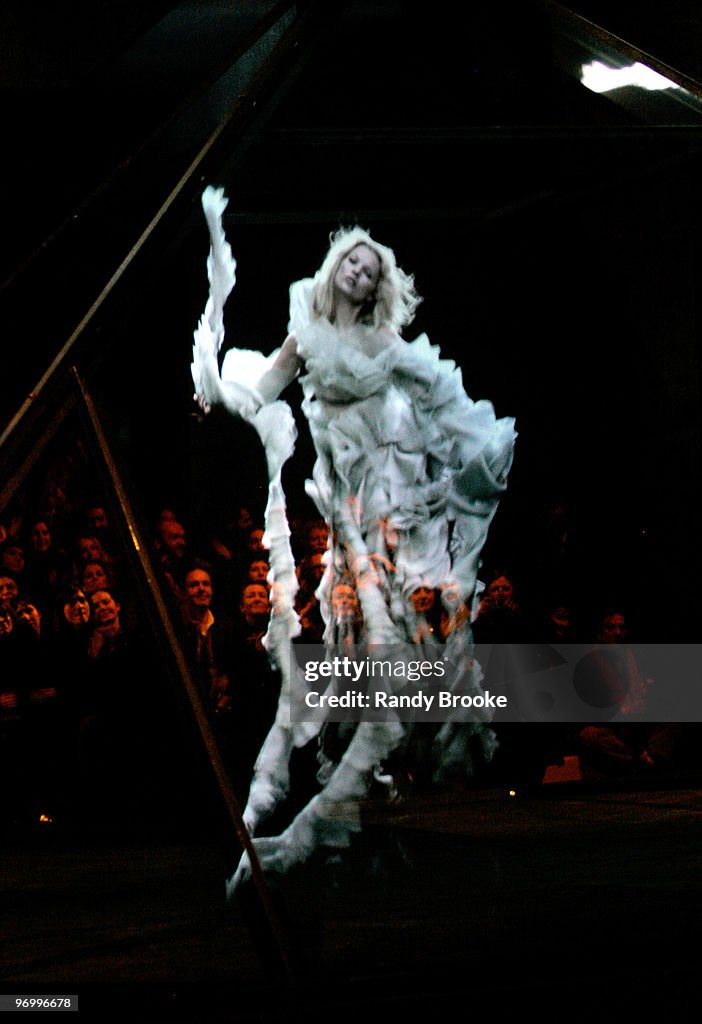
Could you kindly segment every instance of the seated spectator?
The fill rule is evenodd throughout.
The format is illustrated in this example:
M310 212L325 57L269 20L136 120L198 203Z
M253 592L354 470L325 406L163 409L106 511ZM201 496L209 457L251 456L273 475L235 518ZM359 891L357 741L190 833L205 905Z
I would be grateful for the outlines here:
M547 608L542 622L543 633L536 638L546 643L573 643L575 638L573 615L573 609L569 604L556 602Z
M249 561L245 576L247 581L261 583L268 587L268 575L270 568L268 560L263 558L255 557Z
M258 715L252 691L256 689L244 675L250 666L252 659L250 653L245 651L242 664L241 636L237 633L232 619L216 606L216 594L209 568L205 563L195 563L185 575L185 596L182 607L184 651L205 709L208 714L226 766L235 789L243 795L249 782L254 759L258 751L252 749L250 718ZM271 671L266 664L264 671Z
M328 542L328 528L326 523L322 519L309 521L306 532L306 545L308 554L322 554L327 550Z
M448 585L441 588L441 606L439 616L439 625L441 642L446 642L454 631L461 628L470 615L470 609L465 601L461 598L455 586Z
M359 634L359 629L362 619L361 606L353 580L349 577L342 576L337 578L332 588L330 597L331 611L331 619L329 637L332 644L343 646L352 654Z
M236 660L235 636L233 623L219 612L215 615L212 609L213 597L213 586L209 567L197 564L186 572L184 579L185 596L182 605L182 615L187 654L206 709L213 715L231 711L233 700L232 670Z
M19 597L19 588L16 579L7 573L6 575L0 575L0 604L10 606L14 615Z
M55 606L53 627L50 634L50 645L53 660L60 670L63 683L63 700L67 708L67 714L75 716L79 699L85 688L89 664L88 643L91 632L89 597L79 585L71 583L67 585L59 595Z
M280 689L280 677L277 669L272 665L262 641L268 627L271 608L268 589L264 584L250 582L242 587L238 621L235 625L237 634L237 679L235 684L237 693L237 705L242 708L242 714L250 730L247 740L246 760L250 768L275 717Z
M30 811L29 804L31 792L28 782L28 774L31 761L29 755L27 736L28 693L30 685L27 654L27 637L18 629L15 608L7 603L0 603L0 778L4 781L0 789L0 827L26 821Z
M261 642L267 630L270 611L270 598L267 586L260 583L249 582L244 584L241 590L239 632L248 646L261 653L266 653Z
M257 526L251 529L246 538L246 549L245 553L250 560L258 558L268 559L268 553L263 543L263 540L265 532L263 527Z
M441 630L440 602L437 597L437 590L424 584L414 589L410 595L410 601L417 619L417 623L414 638L414 643L422 643L432 639L439 643L443 642Z
M630 643L627 615L618 608L609 608L602 616L596 636L596 649L581 662L581 670L574 683L582 699L592 704L594 711L600 712L602 720L585 725L577 734L581 769L584 779L589 780L631 775L656 769L664 770L674 767L676 750L681 732L679 723L650 723L636 718L646 707L648 681L644 677L635 652ZM614 714L623 715L628 721L610 721Z
M22 581L25 568L25 550L23 545L19 541L13 540L7 540L0 549L0 575L7 574L16 580L19 585Z
M162 511L158 524L155 542L156 558L162 577L166 583L169 592L179 605L184 596L183 588L185 571L189 566L190 553L188 547L186 528L169 511L167 519Z
M74 545L74 558L78 566L82 566L90 562L99 562L108 567L112 562L112 558L100 540L95 536L88 534L81 534L76 539Z
M80 812L83 817L100 819L141 810L153 781L160 740L158 702L161 696L157 663L142 631L138 627L126 629L121 620L122 601L115 591L95 588L88 596L90 604L90 632L87 645L88 667L76 702L78 715L77 781L82 787L80 794Z
M66 703L64 699L64 687L74 671L72 666L59 666L53 656L54 652L43 628L42 614L37 606L28 601L20 600L17 611L16 630L23 642L22 651L26 698L26 785L30 818L36 821L41 813L52 819L59 810L65 787L65 779L67 732Z
M115 557L117 545L108 515L105 506L99 502L93 502L86 505L83 514L83 521L86 534L97 539L105 552L111 557Z
M101 562L90 561L85 563L79 573L79 583L81 588L87 595L91 594L96 590L110 589L113 585L113 581L110 573L107 567Z
M324 625L317 591L321 583L325 570L323 554L319 552L315 552L306 556L299 564L297 572L299 587L295 600L295 606L300 622L301 632L296 641L302 643L321 643L324 631Z
M60 587L65 583L70 573L70 560L66 554L55 542L52 531L46 520L39 518L30 525L29 544L26 554L26 561L24 579L28 594L45 609L50 608Z
M42 615L36 604L24 599L17 601L16 616L18 624L23 624L25 628L31 629L35 635L37 639L41 639L42 629Z
M534 638L526 614L517 596L514 582L510 574L501 569L496 569L488 578L473 625L473 632L476 643L527 643Z

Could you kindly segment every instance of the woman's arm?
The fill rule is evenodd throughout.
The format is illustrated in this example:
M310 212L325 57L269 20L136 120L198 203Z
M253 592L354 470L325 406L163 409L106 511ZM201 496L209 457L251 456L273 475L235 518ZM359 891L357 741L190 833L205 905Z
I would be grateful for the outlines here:
M256 388L263 404L274 401L281 393L295 378L301 369L302 361L298 354L295 334L290 334L286 339L272 367L264 373Z

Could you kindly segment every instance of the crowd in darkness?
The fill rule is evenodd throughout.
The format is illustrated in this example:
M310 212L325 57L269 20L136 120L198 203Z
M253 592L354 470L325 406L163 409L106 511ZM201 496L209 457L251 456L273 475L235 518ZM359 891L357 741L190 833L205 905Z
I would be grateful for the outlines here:
M17 497L0 522L0 745L3 779L0 824L113 814L115 804L148 803L150 784L157 786L173 745L178 716L165 710L173 700L173 685L138 583L103 496L93 491L91 467L78 443L52 462L39 487ZM271 607L268 555L256 510L243 502L222 520L227 525L207 536L181 510L165 505L154 509L148 528L149 553L169 616L236 789L244 796L257 752L275 714L280 681L263 645ZM569 533L567 507L556 501L543 522L543 539L532 563L530 578L496 562L483 566L484 589L479 605L452 614L471 614L477 644L548 644L574 642L626 646L634 640L629 609L621 605L583 606L577 603L576 551ZM675 768L689 756L690 743L684 726L668 723L613 726L601 722L570 725L496 723L500 754L495 760L495 778L541 779L545 766L574 751L591 777ZM325 522L311 517L291 522L292 544L298 568L297 606L303 643L321 643L324 627L317 591L324 571L328 537ZM417 643L432 637L440 644L452 627L438 590L420 586L412 596L418 623ZM362 612L351 581L334 580L330 608L339 643ZM646 681L637 682L630 662L632 700L644 702Z

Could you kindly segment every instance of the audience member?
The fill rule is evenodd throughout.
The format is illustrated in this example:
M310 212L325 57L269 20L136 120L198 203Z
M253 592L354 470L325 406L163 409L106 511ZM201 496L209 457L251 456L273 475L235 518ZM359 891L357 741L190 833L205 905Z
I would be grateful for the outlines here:
M248 564L246 572L246 581L262 583L268 587L268 575L270 568L268 561L264 558L254 557Z
M296 595L295 606L300 622L301 631L297 639L298 643L321 643L324 631L324 623L317 591L321 583L325 570L323 554L319 552L315 552L308 555L300 561L298 568L298 580L299 588Z
M0 602L0 767L2 782L0 789L0 808L3 822L25 822L30 812L31 787L29 783L29 775L31 760L27 739L27 715L31 677L28 668L30 661L28 657L28 631L22 632L18 627L15 607L5 602Z
M648 680L644 677L634 649L631 645L627 615L617 608L610 608L602 615L596 636L596 649L582 661L579 675L574 681L580 696L598 712L601 720L586 725L577 733L578 749L583 778L589 780L631 775L656 769L667 769L674 766L676 749L681 731L678 723L650 723L640 717L646 706ZM624 715L624 721L611 721L615 715Z
M7 540L0 549L0 575L5 574L12 576L19 584L23 578L23 574L25 569L25 551L24 547L19 541Z
M39 608L30 602L22 600L18 603L16 623L17 635L22 637L22 654L24 682L26 697L26 774L27 808L31 820L38 820L40 813L53 819L59 809L66 787L67 741L68 723L64 689L70 679L64 668L55 661L53 649L43 627L43 617Z
M95 537L99 542L102 548L111 559L117 556L117 542L105 506L98 502L86 503L83 514L83 527L87 535Z
M242 708L241 714L248 723L250 731L247 737L246 761L250 768L275 717L280 689L280 677L277 668L272 665L262 642L268 627L270 608L270 599L267 587L263 584L250 582L242 586L237 629L237 663L238 667L236 684L237 706Z
M441 608L436 589L426 585L422 585L414 589L410 596L410 601L417 620L416 629L414 635L414 642L422 644L431 641L442 643L444 639L441 634Z
M19 597L19 588L16 579L7 573L6 575L0 575L0 603L10 607L14 614Z
M473 632L476 643L482 644L511 643L527 643L533 639L533 633L526 613L517 597L515 585L510 574L501 569L496 569L488 578L473 626Z
M256 706L258 681L243 677L250 671L256 671L255 658L247 648L242 648L242 639L231 618L217 607L211 574L207 565L200 562L187 571L184 582L185 596L182 607L185 654L219 745L221 753L236 791L244 794L250 781L251 771L257 750L253 750L250 736L252 725L256 727L259 710ZM261 660L262 671L269 672L269 666Z
M153 782L159 744L157 667L141 629L124 629L121 619L121 602L114 591L98 588L88 595L90 606L90 630L87 649L89 665L78 701L78 780L83 782L81 797L83 816L103 818L105 814L132 812L143 806L149 784Z
M28 592L44 609L51 608L57 590L65 583L70 571L70 562L65 552L55 543L51 528L45 519L37 519L31 524L29 536L29 546L27 551L24 580Z
M265 532L263 527L255 526L249 531L246 541L246 551L249 559L261 558L268 559L268 554L263 542Z
M233 669L236 658L234 626L232 622L218 612L216 616L212 611L213 595L213 585L209 568L202 565L195 565L185 573L182 612L186 650L205 708L212 715L232 712L233 700Z
M78 578L81 587L86 594L90 594L99 589L110 589L113 585L113 581L107 567L101 562L87 561L79 572Z
M189 553L186 529L170 510L163 510L158 523L155 545L158 564L163 578L166 583L170 593L179 605L184 596L183 588L185 572L188 566Z
M308 554L322 554L327 550L328 542L328 528L324 520L313 520L308 522L306 532L306 546Z

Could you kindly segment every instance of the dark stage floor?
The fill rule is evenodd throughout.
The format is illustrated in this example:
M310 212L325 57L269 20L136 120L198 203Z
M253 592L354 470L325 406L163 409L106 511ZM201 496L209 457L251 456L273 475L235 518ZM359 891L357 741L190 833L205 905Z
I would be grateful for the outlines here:
M229 905L224 900L225 859L218 843L210 838L100 834L71 836L47 829L13 839L5 846L0 993L80 995L79 1020L176 1021L383 1020L457 1012L463 1020L478 1012L499 1020L533 1010L541 1021L687 1021L697 1017L700 995L699 969L702 787L689 778L618 787L583 784L543 785L528 795L511 797L504 787L409 795L396 807L368 807L366 828L354 848L335 864L318 859L269 887L287 941L287 970L279 971L275 957L264 965L266 945L253 891Z

